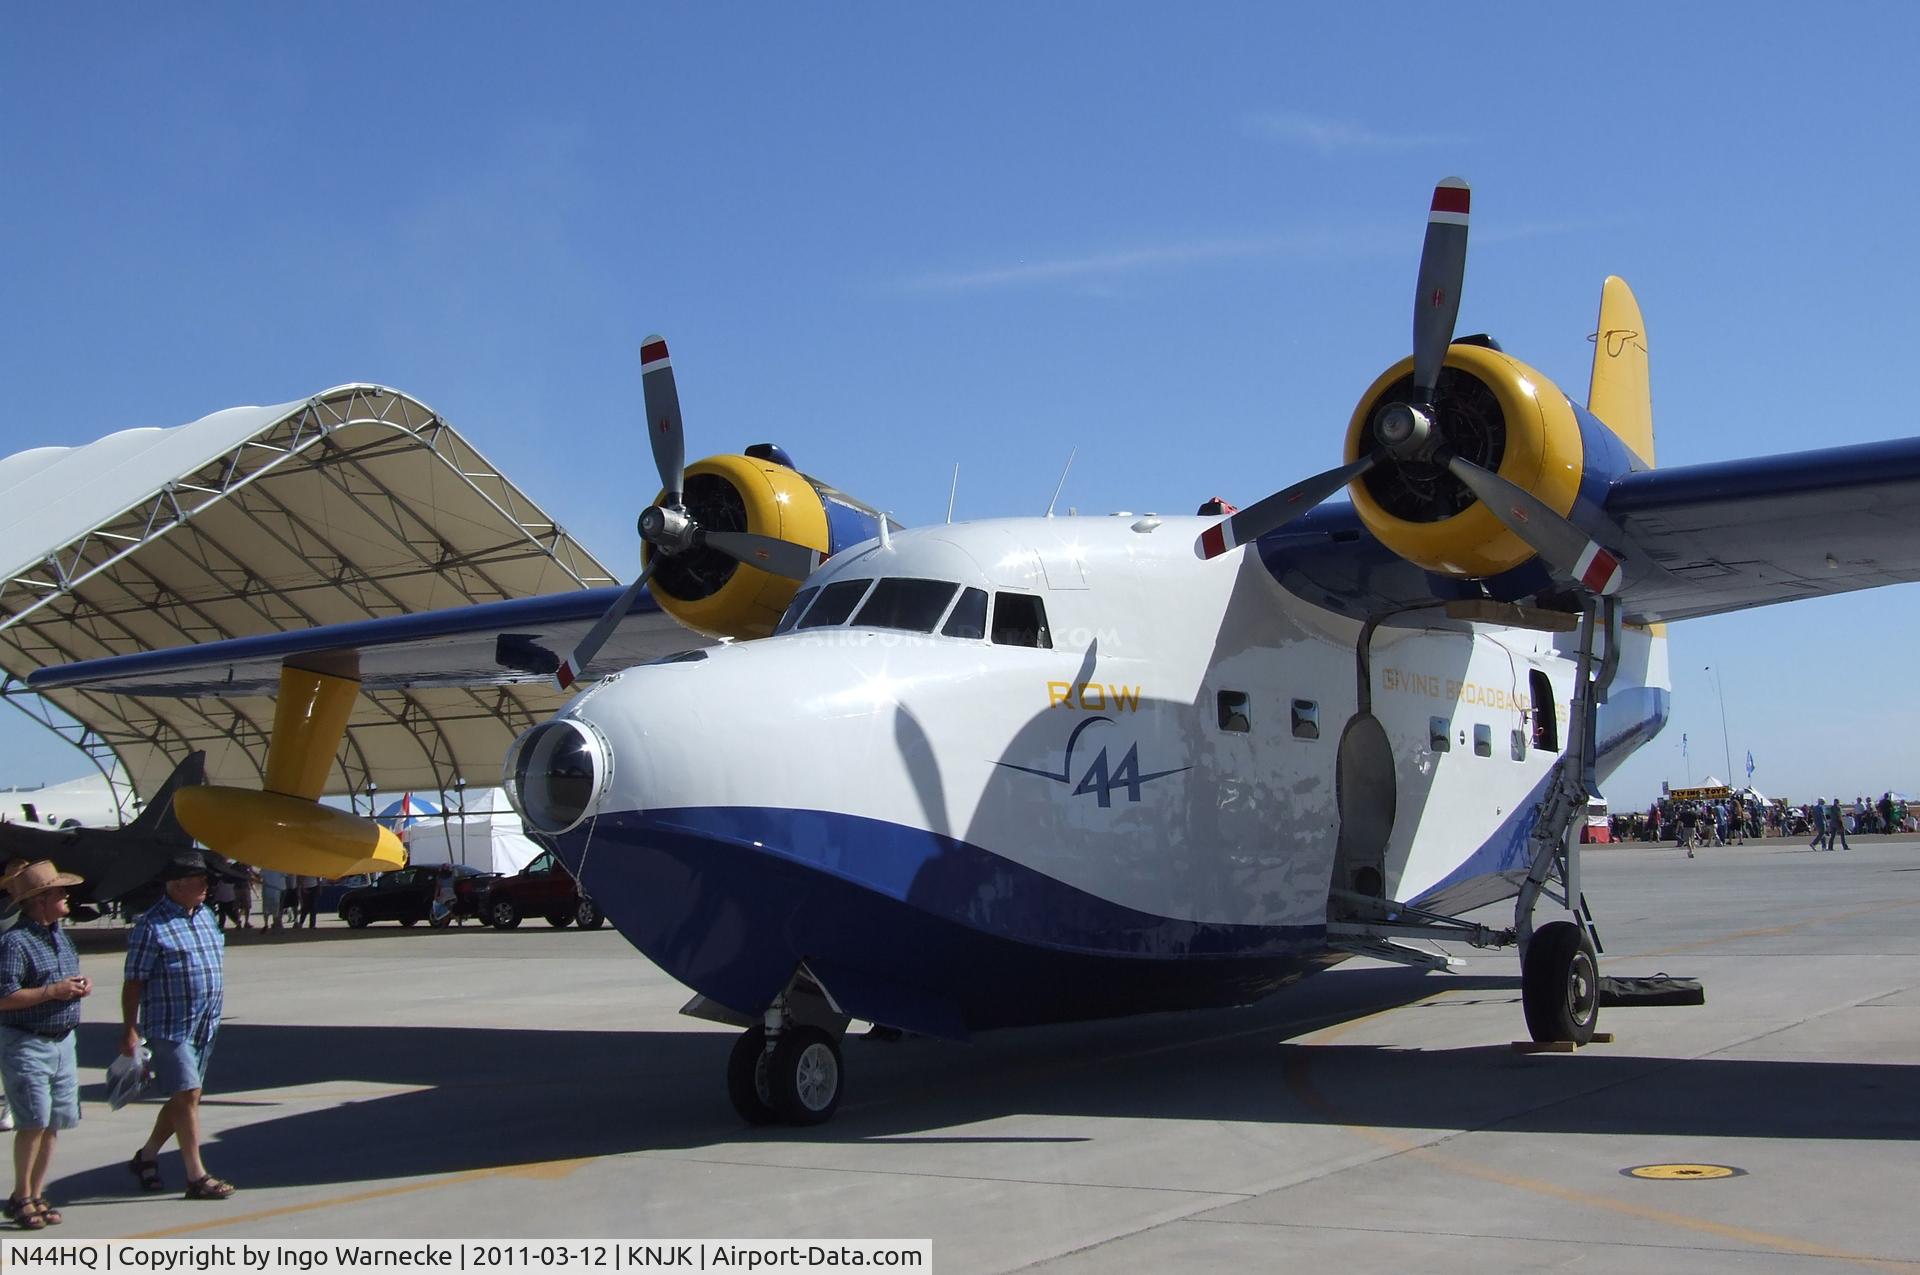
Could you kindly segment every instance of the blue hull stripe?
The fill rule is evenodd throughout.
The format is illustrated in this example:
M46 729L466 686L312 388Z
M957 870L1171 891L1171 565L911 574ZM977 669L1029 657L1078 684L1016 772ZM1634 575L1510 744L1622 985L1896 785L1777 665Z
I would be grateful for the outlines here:
M622 935L668 972L705 996L744 1013L756 1013L784 988L798 962L807 961L852 1016L947 1036L989 1028L1251 1002L1342 957L1326 950L1324 926L1269 927L1186 922L1122 907L960 840L905 826L832 812L753 808L702 808L605 815L557 840L561 855Z

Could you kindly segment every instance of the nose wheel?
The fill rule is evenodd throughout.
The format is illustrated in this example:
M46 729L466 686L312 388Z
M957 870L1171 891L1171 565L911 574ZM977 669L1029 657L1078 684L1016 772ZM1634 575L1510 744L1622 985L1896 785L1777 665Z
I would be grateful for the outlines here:
M764 1027L755 1026L746 1030L735 1042L727 1068L728 1096L737 1114L749 1125L762 1126L781 1123L807 1127L824 1123L836 1112L843 1091L844 1065L839 1043L833 1034L813 1025L786 1028L770 1041Z

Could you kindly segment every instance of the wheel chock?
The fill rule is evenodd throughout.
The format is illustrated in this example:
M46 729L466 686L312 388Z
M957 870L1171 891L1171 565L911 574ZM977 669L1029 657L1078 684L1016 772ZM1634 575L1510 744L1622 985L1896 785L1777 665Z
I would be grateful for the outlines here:
M1582 1047L1579 1043L1572 1041L1539 1041L1528 1040L1510 1042L1510 1048L1513 1052L1528 1054L1555 1053L1572 1054ZM1614 1033L1597 1031L1591 1036L1590 1044L1611 1044L1614 1040Z

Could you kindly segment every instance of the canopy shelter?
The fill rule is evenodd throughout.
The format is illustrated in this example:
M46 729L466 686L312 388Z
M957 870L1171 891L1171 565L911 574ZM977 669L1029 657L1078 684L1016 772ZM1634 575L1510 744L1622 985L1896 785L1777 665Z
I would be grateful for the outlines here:
M615 584L614 577L429 407L389 387L355 383L279 406L233 408L175 428L128 430L80 447L35 449L0 460L0 695L78 745L116 783L115 766L141 797L153 794L185 752L205 748L209 783L260 787L274 701L259 693L176 701L70 689L35 697L24 680L36 668L79 660ZM452 791L468 779L492 782L510 740L561 704L561 694L535 682L473 689L409 688L362 692L325 790L369 799L374 790ZM126 810L134 793L116 793Z

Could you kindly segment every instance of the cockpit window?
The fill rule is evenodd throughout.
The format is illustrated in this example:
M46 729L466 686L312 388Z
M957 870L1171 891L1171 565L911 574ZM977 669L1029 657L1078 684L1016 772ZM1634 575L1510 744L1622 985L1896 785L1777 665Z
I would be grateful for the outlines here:
M988 605L988 596L984 590L969 587L964 590L941 631L946 636L958 638L977 639L984 638L985 634Z
M958 588L955 583L921 579L897 577L881 579L853 620L854 625L931 633Z
M822 586L813 606L794 627L801 630L836 626L844 623L873 583L870 579L840 581Z
M1042 600L1036 595L1001 592L996 595L993 619L992 640L995 644L1051 649L1052 645Z
M792 600L773 630L775 635L784 633L793 628L819 590L817 586L801 590Z

